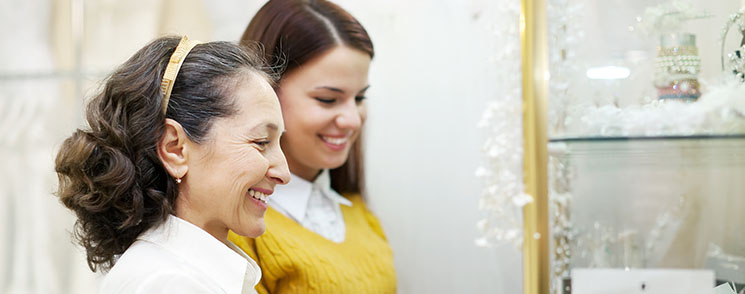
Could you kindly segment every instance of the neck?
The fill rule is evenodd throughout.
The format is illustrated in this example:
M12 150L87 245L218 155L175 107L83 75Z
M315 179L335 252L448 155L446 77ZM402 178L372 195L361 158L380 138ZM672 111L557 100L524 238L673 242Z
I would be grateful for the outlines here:
M189 200L181 200L186 198L179 194L175 211L176 216L200 228L221 242L227 244L228 228L222 225L217 224L212 221L205 219L195 212L197 211L189 206Z

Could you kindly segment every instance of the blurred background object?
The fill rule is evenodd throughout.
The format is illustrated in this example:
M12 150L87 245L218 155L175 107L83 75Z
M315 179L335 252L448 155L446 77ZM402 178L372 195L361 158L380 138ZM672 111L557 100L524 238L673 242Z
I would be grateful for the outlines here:
M739 181L745 172L743 146L745 142L745 89L730 71L723 72L720 52L737 48L741 41L738 28L731 38L722 38L723 26L742 27L733 15L745 1L655 0L608 1L574 0L548 0L550 74L549 91L550 182L549 195L551 210L553 290L557 293L571 293L573 269L594 269L613 268L631 271L642 269L708 269L717 283L734 282L739 292L743 285L741 262L745 253L745 240L739 232L745 228L745 219L739 211L745 190ZM626 292L607 283L605 290ZM606 280L596 278L595 283L605 284Z

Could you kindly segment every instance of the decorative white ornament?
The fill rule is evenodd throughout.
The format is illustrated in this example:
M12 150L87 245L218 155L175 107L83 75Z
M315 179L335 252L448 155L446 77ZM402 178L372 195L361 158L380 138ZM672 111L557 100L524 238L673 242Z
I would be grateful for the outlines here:
M677 31L684 22L691 20L705 18L712 16L710 13L700 11L694 8L690 1L675 0L646 8L642 16L637 17L637 26L642 32L650 34L656 34L671 33Z
M532 198L524 193L522 181L522 100L521 58L519 27L520 1L514 0L505 0L497 13L490 30L496 40L492 49L495 54L489 61L501 70L495 82L495 88L500 90L499 96L487 107L478 126L488 134L482 149L486 156L485 165L477 169L476 176L484 182L484 188L479 203L480 210L485 212L485 216L477 225L482 235L475 243L480 246L489 246L501 243L512 243L518 250L522 243L522 207Z

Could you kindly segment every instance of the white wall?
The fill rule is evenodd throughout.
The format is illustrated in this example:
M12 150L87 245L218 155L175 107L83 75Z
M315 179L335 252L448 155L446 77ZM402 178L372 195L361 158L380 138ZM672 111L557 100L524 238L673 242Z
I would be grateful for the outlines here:
M482 157L480 147L484 141L483 133L476 126L488 101L498 98L499 90L494 86L498 71L497 64L489 62L491 45L490 17L502 1L474 1L378 0L374 5L368 1L337 1L360 20L373 38L376 54L371 71L365 144L368 199L372 208L381 220L394 250L400 293L521 293L521 253L512 247L480 248L473 244L478 235L476 223L481 217L477 207L482 188L474 173Z

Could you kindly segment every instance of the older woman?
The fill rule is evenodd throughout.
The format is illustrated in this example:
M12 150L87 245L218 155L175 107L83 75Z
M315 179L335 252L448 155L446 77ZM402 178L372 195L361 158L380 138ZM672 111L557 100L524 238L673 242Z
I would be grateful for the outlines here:
M279 187L270 200L266 218L268 229L266 234L254 239L230 234L230 239L257 260L265 275L257 288L260 293L396 293L396 278L392 252L377 218L367 208L362 198L362 158L360 137L366 116L366 92L369 87L368 72L374 52L371 40L364 28L353 16L332 2L321 0L270 0L254 16L243 35L242 42L260 42L266 49L266 58L274 65L285 65L285 70L276 88L287 131L282 138L282 145L293 178L288 185Z
M148 44L117 69L108 79L100 93L88 103L86 114L90 129L78 130L65 141L56 159L56 169L60 182L58 194L63 204L77 214L76 237L86 250L88 263L92 270L108 271L102 286L102 293L252 293L262 274L256 263L227 239L228 230L250 237L257 237L265 231L264 214L267 208L266 199L273 192L275 185L289 181L287 163L278 143L284 127L280 106L271 85L271 76L263 70L262 61L253 53L230 43L216 42L202 44L185 38L163 37Z

